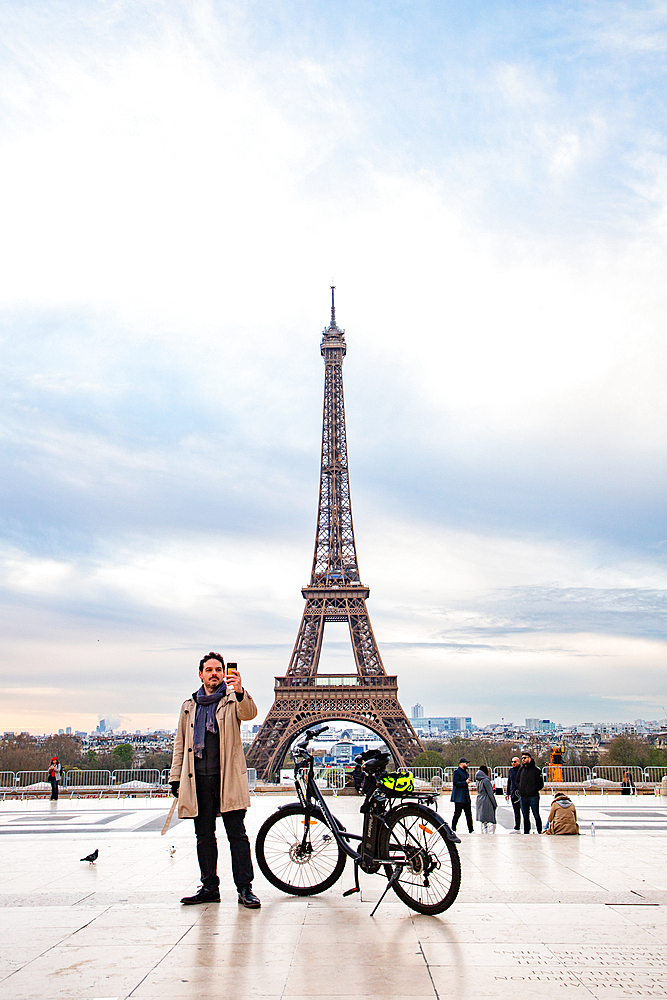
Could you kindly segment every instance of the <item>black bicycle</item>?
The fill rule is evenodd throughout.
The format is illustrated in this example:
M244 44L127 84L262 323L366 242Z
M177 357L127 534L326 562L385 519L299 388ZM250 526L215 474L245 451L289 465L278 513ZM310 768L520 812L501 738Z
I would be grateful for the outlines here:
M342 895L360 892L358 872L385 874L388 883L371 916L390 888L412 909L424 914L437 914L452 906L460 887L460 861L456 845L461 841L435 810L435 795L413 791L395 796L381 783L387 776L388 753L370 750L355 758L365 773L363 791L365 798L360 810L364 817L362 836L349 832L330 811L314 777L314 760L307 748L309 741L326 730L327 726L306 732L301 742L293 748L295 782L299 801L282 806L263 823L256 840L256 855L260 869L269 882L284 892L301 897L325 891L337 882L343 871L348 857L354 861L355 886ZM358 850L351 845L358 841Z

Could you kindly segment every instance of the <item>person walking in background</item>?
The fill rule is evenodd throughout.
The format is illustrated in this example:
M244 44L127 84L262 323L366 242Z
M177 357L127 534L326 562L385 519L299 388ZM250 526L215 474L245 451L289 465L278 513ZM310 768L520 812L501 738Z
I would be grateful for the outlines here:
M56 755L51 760L48 775L48 780L51 787L51 801L58 801L58 786L62 772L62 768Z
M512 758L511 766L508 774L506 800L511 803L514 813L514 828L513 832L520 833L521 829L521 811L520 796L517 785L521 763L519 757L516 756Z
M459 761L459 766L453 771L453 786L450 800L454 803L454 813L452 823L452 830L456 831L456 826L463 811L466 817L469 833L474 833L469 785L470 779L468 773L469 760L462 757Z
M554 797L548 819L547 826L543 833L553 835L578 835L580 831L577 822L576 808L573 802L563 793L557 792Z
M353 770L352 775L352 779L356 792L360 795L365 779L365 775L361 767L358 763Z
M494 834L496 830L496 816L497 804L487 765L481 765L476 773L475 778L477 785L476 812L476 818L482 825L482 833L489 833Z
M542 823L539 811L539 792L545 786L540 769L536 765L532 756L528 751L524 751L521 756L522 763L519 772L517 783L519 793L524 824L524 834L530 834L531 830L530 817L531 810L535 819L536 828L539 835L542 831Z
M621 795L629 795L634 794L635 790L634 781L629 771L624 771L621 787Z

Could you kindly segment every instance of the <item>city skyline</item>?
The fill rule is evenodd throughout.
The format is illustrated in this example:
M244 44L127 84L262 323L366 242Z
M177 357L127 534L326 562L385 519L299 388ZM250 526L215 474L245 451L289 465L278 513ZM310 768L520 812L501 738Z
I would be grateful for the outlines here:
M0 526L0 730L52 731L66 715L73 729L91 729L102 714L120 718L125 729L172 728L180 703L197 685L197 662L211 648L238 663L262 716L272 703L274 675L284 675L303 604L315 529L322 380L318 347L332 275L350 352L345 371L351 486L361 576L370 586L369 610L386 671L398 675L400 704L428 703L430 713L496 722L500 717L631 720L665 715L666 507L665 291L665 17L648 5L505 2L362 5L284 1L268 17L265 4L166 0L150 6L74 0L64 8L28 0L2 9L3 286L0 292L0 458L4 469ZM351 642L329 627L320 669L345 673Z

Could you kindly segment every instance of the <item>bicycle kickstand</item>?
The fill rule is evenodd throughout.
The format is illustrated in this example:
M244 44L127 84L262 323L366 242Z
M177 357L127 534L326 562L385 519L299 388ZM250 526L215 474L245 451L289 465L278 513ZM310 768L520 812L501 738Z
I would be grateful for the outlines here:
M391 876L388 880L387 885L376 905L370 914L371 917L373 917L387 893L399 876L401 871L401 867L396 866Z
M359 867L357 862L355 862L354 867L355 886L353 888L346 891L342 894L344 898L356 892L362 893L359 884Z

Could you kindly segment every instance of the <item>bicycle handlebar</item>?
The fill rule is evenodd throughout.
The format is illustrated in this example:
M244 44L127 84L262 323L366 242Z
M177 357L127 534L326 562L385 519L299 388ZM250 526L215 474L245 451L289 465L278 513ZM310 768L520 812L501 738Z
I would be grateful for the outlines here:
M303 737L301 742L294 747L295 750L305 750L305 749L310 741L329 729L329 726L325 725L318 728L320 729L307 730Z

